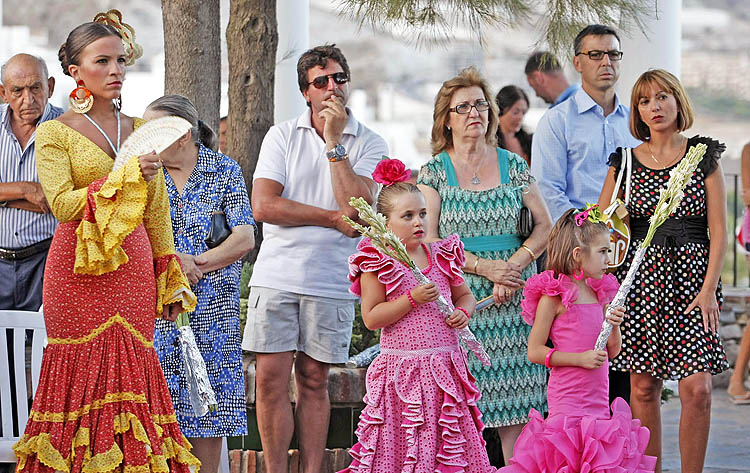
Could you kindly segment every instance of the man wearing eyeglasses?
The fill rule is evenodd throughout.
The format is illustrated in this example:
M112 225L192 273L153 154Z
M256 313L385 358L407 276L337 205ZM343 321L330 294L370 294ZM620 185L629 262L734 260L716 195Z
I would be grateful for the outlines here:
M302 54L297 65L299 88L309 108L298 117L272 127L264 138L253 180L252 205L256 220L263 222L264 239L251 277L247 319L242 348L256 353L256 401L258 425L264 452L265 472L286 473L288 449L296 426L300 449L301 472L321 472L329 420L328 378L329 364L347 361L354 314L354 297L348 291L348 258L356 249L356 233L342 218L343 213L355 219L357 214L349 204L350 197L362 197L372 203L378 187L370 177L377 163L389 151L382 138L357 121L347 106L350 72L344 54L332 44L314 48ZM289 376L293 365L297 389L296 410L293 414L288 395Z
M640 143L630 134L628 124L630 109L620 102L615 92L615 85L619 77L621 60L623 56L618 35L613 28L602 25L589 25L578 34L574 43L574 66L581 76L581 88L572 97L547 111L538 124L532 144L532 170L554 220L558 219L567 209L584 207L586 203L598 201L601 190L608 168L608 157L617 147L634 146Z
M536 178L542 194L555 221L568 209L585 207L587 203L597 202L608 170L608 157L619 147L635 147L640 143L629 132L629 109L619 101L614 89L619 76L621 60L623 56L618 35L613 28L602 25L589 25L578 34L574 42L574 66L581 75L581 88L572 97L547 111L538 124L532 144L532 173ZM610 370L610 402L616 397L621 397L628 401L630 392L629 374Z

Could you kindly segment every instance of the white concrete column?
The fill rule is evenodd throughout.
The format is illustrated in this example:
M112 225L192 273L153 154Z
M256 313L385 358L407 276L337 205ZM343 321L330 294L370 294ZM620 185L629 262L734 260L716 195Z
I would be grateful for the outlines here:
M646 33L641 32L635 25L630 33L621 33L622 47L624 54L621 67L621 73L616 89L621 102L629 106L632 87L639 76L650 68L659 68L664 69L680 77L681 71L681 38L682 34L681 21L682 0L662 0L648 6L650 13L645 22Z
M277 0L278 45L276 59L274 101L274 122L278 123L296 117L306 109L306 104L300 92L297 80L296 64L301 54L309 48L309 25L310 9L309 0Z

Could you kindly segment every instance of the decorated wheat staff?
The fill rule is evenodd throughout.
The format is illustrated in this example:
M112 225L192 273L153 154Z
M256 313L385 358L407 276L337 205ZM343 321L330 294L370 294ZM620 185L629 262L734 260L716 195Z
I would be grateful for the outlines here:
M379 251L405 264L412 272L420 284L427 284L431 282L421 271L409 256L403 243L392 231L387 228L385 216L374 211L370 204L361 197L357 198L352 197L349 204L358 211L360 219L371 226L366 227L355 222L346 216L342 218L363 235L370 238L374 247ZM458 331L460 340L469 350L473 352L479 361L486 366L490 366L491 362L489 356L469 328L466 327ZM441 294L434 302L444 314L449 315L453 312L450 305Z
M189 324L189 314L185 312L179 315L176 321L179 333L179 341L181 348L190 402L196 416L201 417L216 410L218 405L214 391L210 383L205 362L197 346L193 331Z
M694 172L705 153L707 148L705 144L700 143L691 147L687 153L685 158L681 160L677 166L670 171L670 178L665 189L660 189L660 197L653 215L649 218L650 225L645 238L635 254L631 265L616 295L608 307L612 308L624 305L625 300L635 276L658 227L676 210L684 196L683 191L690 181ZM594 350L604 350L613 327L605 320L595 345Z

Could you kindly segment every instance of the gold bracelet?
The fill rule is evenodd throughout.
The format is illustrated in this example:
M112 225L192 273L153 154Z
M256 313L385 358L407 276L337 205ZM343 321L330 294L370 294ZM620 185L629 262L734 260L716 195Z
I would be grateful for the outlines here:
M528 252L530 256L532 261L536 260L536 257L534 253L529 247L525 245L521 245L520 249L521 248Z
M474 263L472 272L475 274L479 274L477 272L477 268L479 260L479 258L480 257L476 256L475 263Z

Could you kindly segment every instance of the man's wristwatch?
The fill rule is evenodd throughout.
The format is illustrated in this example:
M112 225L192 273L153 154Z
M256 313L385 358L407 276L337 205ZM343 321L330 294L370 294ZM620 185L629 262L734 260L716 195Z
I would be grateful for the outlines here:
M348 159L348 155L343 145L338 144L331 150L327 151L326 156L329 162L335 162L342 161Z

